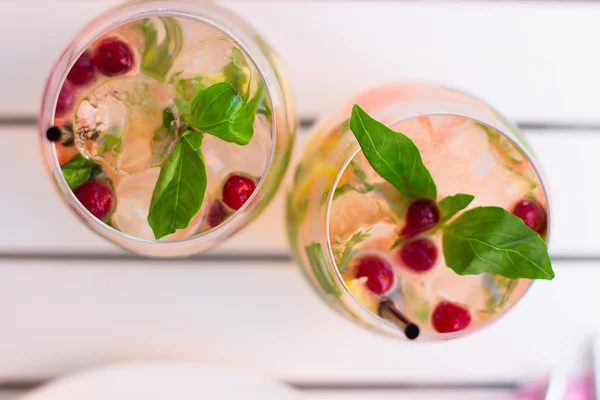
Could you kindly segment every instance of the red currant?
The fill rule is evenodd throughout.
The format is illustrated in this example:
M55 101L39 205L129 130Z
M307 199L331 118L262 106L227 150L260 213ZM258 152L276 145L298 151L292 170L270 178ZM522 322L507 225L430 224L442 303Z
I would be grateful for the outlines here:
M73 92L70 86L65 84L61 89L57 101L55 113L56 117L60 117L63 116L73 109L73 105L74 107L75 100Z
M232 174L228 178L224 184L222 190L222 198L224 203L231 208L238 211L245 203L253 193L256 187L255 181L248 177L240 175Z
M401 233L402 237L406 238L414 236L419 233L424 232L436 226L439 221L439 211L435 202L429 199L419 199L410 204L407 210L405 220L406 224Z
M113 191L109 184L105 182L94 180L90 180L76 188L74 192L75 195L86 209L87 209L96 217L102 220L108 216L113 210L115 204Z
M425 272L430 270L434 265L437 260L438 251L436 246L433 241L427 238L419 238L404 244L400 250L399 255L403 264L407 267L415 272Z
M69 72L66 79L75 86L83 86L91 82L94 78L96 73L95 71L95 67L92 61L92 57L89 51L85 51L79 58L75 63Z
M212 202L210 207L207 219L208 224L212 229L222 223L229 214L223 203L219 199Z
M535 200L529 199L522 199L514 206L511 212L523 220L526 225L537 233L541 234L545 231L547 218L546 212L542 206Z
M134 56L130 47L123 41L114 37L110 37L103 40L99 43L94 52L93 61L97 69L105 76L116 76L125 74L132 69L134 62Z
M471 316L469 310L458 304L446 301L442 301L436 306L432 314L431 321L432 325L437 332L444 333L454 332L466 329L471 324Z
M372 292L378 295L384 295L391 290L395 282L396 276L392 266L388 261L376 255L367 255L359 259L354 271L356 278L367 277L366 284L367 288Z

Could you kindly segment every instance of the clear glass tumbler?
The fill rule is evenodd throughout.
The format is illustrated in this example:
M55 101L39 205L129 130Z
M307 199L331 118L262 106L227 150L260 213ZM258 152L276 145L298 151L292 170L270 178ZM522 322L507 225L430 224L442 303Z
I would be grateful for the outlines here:
M249 25L230 11L208 2L188 1L149 1L126 3L99 16L75 37L54 66L46 84L39 122L42 150L50 173L65 202L87 226L105 238L124 248L147 256L178 257L200 252L223 241L245 226L263 210L279 186L287 167L296 131L296 121L289 87L276 55Z
M480 206L500 207L522 218L537 217L533 229L546 241L550 225L547 192L532 151L514 125L486 103L460 91L430 84L407 83L390 85L365 92L321 120L311 134L294 176L293 186L287 198L287 222L289 239L294 255L309 281L326 303L347 317L376 332L394 337L427 340L451 339L473 332L499 318L520 300L532 283L530 279L511 279L490 273L459 275L447 267L442 252L442 236L436 228L408 239L409 214L428 202L417 201L411 203L374 171L349 127L353 105L357 104L371 116L396 132L401 132L412 140L420 152L421 158L437 185L437 200L459 193L475 195L467 210Z

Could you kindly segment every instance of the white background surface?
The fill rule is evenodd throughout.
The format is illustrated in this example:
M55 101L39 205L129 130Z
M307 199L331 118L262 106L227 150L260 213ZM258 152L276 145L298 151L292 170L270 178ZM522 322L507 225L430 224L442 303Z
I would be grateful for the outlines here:
M156 261L106 257L125 253L87 231L63 206L47 178L38 151L35 125L0 125L2 200L0 213L0 333L0 382L46 379L89 366L138 359L185 359L248 367L290 382L303 384L454 383L474 384L528 382L558 367L575 374L587 369L590 339L600 330L598 314L600 273L599 216L595 202L600 196L597 183L600 113L598 106L600 58L594 44L600 35L600 2L436 2L264 1L224 1L251 22L277 50L287 68L296 95L299 117L312 118L335 108L343 100L364 88L394 80L431 80L459 87L486 99L516 121L552 125L588 125L588 129L573 130L568 127L525 131L545 170L551 190L554 229L551 247L557 278L552 282L538 283L512 313L488 329L463 340L435 344L407 344L375 336L335 315L315 296L293 264L284 260L288 252L283 231L283 203L281 195L251 227L218 249L210 260ZM116 1L34 1L4 0L0 5L0 55L0 119L36 117L45 76L62 48L86 22ZM423 398L500 399L506 391L420 392ZM417 391L397 390L338 394L347 399L417 398ZM282 259L243 261L248 253ZM336 391L314 392L314 398L334 398ZM240 255L242 261L222 261L218 255Z

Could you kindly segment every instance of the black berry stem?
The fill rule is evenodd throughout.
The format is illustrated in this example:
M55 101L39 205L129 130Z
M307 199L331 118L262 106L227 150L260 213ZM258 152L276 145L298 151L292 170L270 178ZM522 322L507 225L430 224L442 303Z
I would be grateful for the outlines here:
M397 326L402 329L408 339L412 340L416 339L419 335L420 331L418 326L410 321L400 310L398 310L393 302L389 300L385 300L380 303L379 310L379 315L383 318L393 323Z

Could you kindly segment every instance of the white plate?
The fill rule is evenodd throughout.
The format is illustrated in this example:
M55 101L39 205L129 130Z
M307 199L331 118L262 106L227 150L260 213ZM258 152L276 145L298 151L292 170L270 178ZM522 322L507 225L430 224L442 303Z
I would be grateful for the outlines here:
M238 371L221 368L188 363L154 363L150 364L129 364L103 368L76 374L53 382L20 398L20 400L183 400L197 400L201 399L220 400L252 399L271 400L300 400L305 398L292 389L280 383Z

